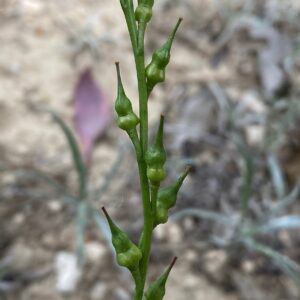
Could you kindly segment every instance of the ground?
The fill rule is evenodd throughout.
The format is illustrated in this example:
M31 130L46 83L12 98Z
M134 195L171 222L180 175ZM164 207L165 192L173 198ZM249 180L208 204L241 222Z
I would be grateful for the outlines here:
M293 199L276 216L281 217L299 214L297 183L299 176L299 106L297 100L299 94L300 64L298 53L300 5L296 1L196 0L180 1L160 0L155 3L153 20L146 33L147 62L153 50L162 44L180 16L184 19L173 46L171 62L167 70L167 80L154 91L149 101L150 136L152 137L161 112L166 116L166 146L169 157L168 165L169 183L188 164L192 166L192 171L181 191L178 204L169 223L158 228L154 235L149 278L153 279L161 273L175 255L179 258L169 280L165 299L226 300L287 300L298 299L299 293L293 280L265 253L247 246L243 236L237 235L243 205L239 200L247 198L247 185L243 184L245 178L252 178L249 185L251 191L249 209L245 224L273 220L270 212L281 199ZM60 292L58 285L59 269L71 269L81 224L76 219L76 205L69 204L61 193L48 186L50 177L73 194L77 192L77 180L67 142L59 128L41 109L50 109L58 113L73 130L74 101L75 87L83 71L90 69L112 114L116 90L116 77L114 63L119 60L127 93L137 111L137 86L129 38L118 1L104 0L41 1L37 0L0 0L0 218L0 298L7 299L92 299L129 299L133 288L130 276L115 265L113 256L106 240L107 232L99 230L94 222L88 223L83 243L85 251L85 263L81 270L75 266L71 275L78 274L78 282L67 294ZM133 154L126 135L118 129L112 117L95 146L89 172L90 204L100 211L103 204L136 241L142 225L137 173ZM268 234L258 234L255 239L294 261L299 263L299 230L295 226L289 231L287 226ZM255 164L254 176L248 165ZM217 214L207 216L207 211Z

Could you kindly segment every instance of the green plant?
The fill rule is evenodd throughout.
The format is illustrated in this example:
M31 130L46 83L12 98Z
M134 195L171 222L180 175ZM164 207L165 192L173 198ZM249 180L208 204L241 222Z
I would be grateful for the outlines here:
M154 0L139 0L135 10L133 0L119 0L126 20L131 41L136 67L139 96L139 116L133 112L132 105L124 90L121 77L119 64L116 63L118 82L118 90L115 108L118 117L117 122L120 128L126 131L134 147L138 166L143 209L144 228L137 246L131 242L127 234L114 224L104 207L103 210L108 221L112 235L112 240L117 256L117 260L120 265L128 268L134 278L135 286L134 300L146 299L151 300L159 300L164 298L166 280L175 262L175 259L164 274L159 278L145 292L145 285L151 247L152 233L156 226L167 221L168 217L168 210L175 205L177 194L188 172L187 170L174 184L167 188L160 188L161 183L166 177L165 165L166 159L166 154L163 143L164 121L164 116L161 117L154 144L148 147L148 97L155 86L165 80L165 70L170 60L170 51L177 30L181 22L180 18L172 33L165 43L153 53L151 62L145 67L144 40L145 32L148 24L151 19ZM137 130L139 124L139 135Z

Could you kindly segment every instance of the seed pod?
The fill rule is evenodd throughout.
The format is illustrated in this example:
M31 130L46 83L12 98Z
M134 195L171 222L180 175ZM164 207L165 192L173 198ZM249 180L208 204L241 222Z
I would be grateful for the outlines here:
M131 102L125 93L121 78L120 73L119 63L116 63L117 74L118 78L118 90L117 97L115 103L115 109L118 115L118 120L117 118L118 126L125 131L129 131L135 128L140 121L136 114L133 111Z
M185 172L182 174L180 176L174 183L167 187L163 188L160 189L158 193L157 203L156 208L156 217L155 224L157 225L166 223L168 219L168 210L173 207L176 203L177 197L179 190L182 185L184 180L188 174L190 170L188 167Z
M135 18L138 23L142 23L146 24L147 23L151 20L152 16L152 8L154 4L154 0L140 0L138 3L137 10L136 8L135 14Z
M169 275L171 270L173 267L177 259L177 257L175 257L172 262L168 268L155 282L150 285L146 293L145 294L145 300L162 300L165 294L165 286Z
M111 231L112 237L112 242L116 252L117 256L117 261L119 265L128 268L131 272L136 271L139 266L139 261L141 260L142 256L141 250L129 239L128 235L124 232L118 227L117 227L108 214L104 206L102 209L106 217Z
M148 93L150 93L156 84L157 84L164 81L165 79L165 70L170 60L171 54L170 55L172 45L178 28L182 20L180 17L172 33L169 37L168 39L163 46L159 48L153 53L151 62L150 63L146 68L146 73Z
M158 184L163 180L165 179L166 175L165 168L164 170L164 165L166 161L166 154L163 143L164 120L164 116L162 115L161 115L159 128L158 129L156 136L155 142L146 153L145 160L146 160L147 168L147 176L149 180L153 185L157 185Z

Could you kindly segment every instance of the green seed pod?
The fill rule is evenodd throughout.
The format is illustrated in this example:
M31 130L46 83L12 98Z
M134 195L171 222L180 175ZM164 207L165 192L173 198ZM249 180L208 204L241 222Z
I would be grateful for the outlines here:
M139 122L139 120L137 116L133 113L130 113L130 114L123 116L119 116L118 120L117 121L118 127L124 130L129 130L136 127L136 126Z
M142 4L139 4L135 12L135 18L137 22L142 23L147 23L151 20L152 16L152 7L146 5L141 3Z
M152 91L152 90L156 84L160 83L165 81L165 69L164 67L160 67L156 61L152 59L151 63L146 67L147 86L148 90L148 91Z
M142 256L141 250L133 243L130 240L127 234L117 227L108 214L104 206L102 209L106 217L111 231L112 237L112 242L116 252L117 256L117 261L119 265L128 268L132 272L137 270L139 266L139 261L141 260Z
M153 53L151 62L150 63L146 68L146 73L148 92L150 93L156 84L157 84L164 81L165 79L165 70L170 60L171 54L171 48L178 28L182 20L180 17L172 33L169 37L168 39L163 46L159 48Z
M161 115L159 128L158 129L156 136L155 142L146 153L145 158L147 166L147 176L151 183L155 185L160 184L158 183L165 179L166 175L165 168L164 170L164 165L166 161L166 154L163 143L164 120L164 116L162 115Z
M128 97L126 96L122 82L120 74L120 70L119 65L120 64L116 63L117 74L118 78L118 90L117 97L115 103L115 109L118 115L118 126L122 129L126 131L128 131L136 127L139 123L139 119L135 113L133 112L132 105Z
M138 0L138 5L136 10L135 13L135 18L138 23L142 23L146 24L147 23L151 20L152 16L152 9L154 4L154 0L140 0L139 2Z
M166 172L164 168L163 167L159 167L155 168L148 167L147 170L147 176L150 181L155 183L154 185L158 182L159 182L163 181L166 177Z
M190 170L188 167L185 172L182 174L180 176L174 183L167 187L163 188L160 189L158 193L157 203L156 208L156 217L155 224L157 225L166 223L168 219L168 210L173 207L176 203L178 192Z
M157 132L154 145L152 145L148 151L146 153L146 161L147 165L151 166L160 165L164 165L164 164L166 160L166 154L163 143L164 122L164 115L161 115L160 119L160 123Z
M161 203L157 202L156 208L155 225L161 224L165 224L167 222L168 218L168 209L161 205Z
M165 286L169 275L171 270L173 267L177 259L177 257L175 257L172 262L168 268L155 282L150 285L146 293L145 294L145 300L162 300L165 294Z

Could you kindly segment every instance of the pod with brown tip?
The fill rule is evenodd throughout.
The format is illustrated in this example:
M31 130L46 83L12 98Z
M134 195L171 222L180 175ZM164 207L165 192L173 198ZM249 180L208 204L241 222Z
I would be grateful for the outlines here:
M115 109L117 113L118 116L117 121L119 128L120 128L128 132L135 128L139 123L140 121L136 114L133 111L131 102L125 93L121 78L120 72L119 63L116 63L117 74L118 80L118 88L117 97L115 103Z
M173 31L163 46L159 48L153 53L151 62L150 63L146 68L147 88L149 93L151 92L155 85L165 80L165 70L170 60L171 54L171 49L177 30L179 26L182 21L182 18L180 18L177 23Z
M175 257L170 265L166 271L154 282L150 285L146 293L145 294L145 300L162 300L165 294L165 288L167 280L171 270L173 267L177 259L177 257Z
M113 222L108 213L103 206L102 209L108 222L111 231L112 237L112 243L115 249L117 256L117 261L119 265L128 268L132 272L136 272L139 266L139 263L142 257L141 251L129 238L127 234L123 231Z
M162 224L166 223L168 219L168 210L175 206L179 190L183 183L186 177L190 171L190 168L187 168L184 173L182 173L179 177L174 183L167 187L159 189L156 207L156 216L155 225Z

